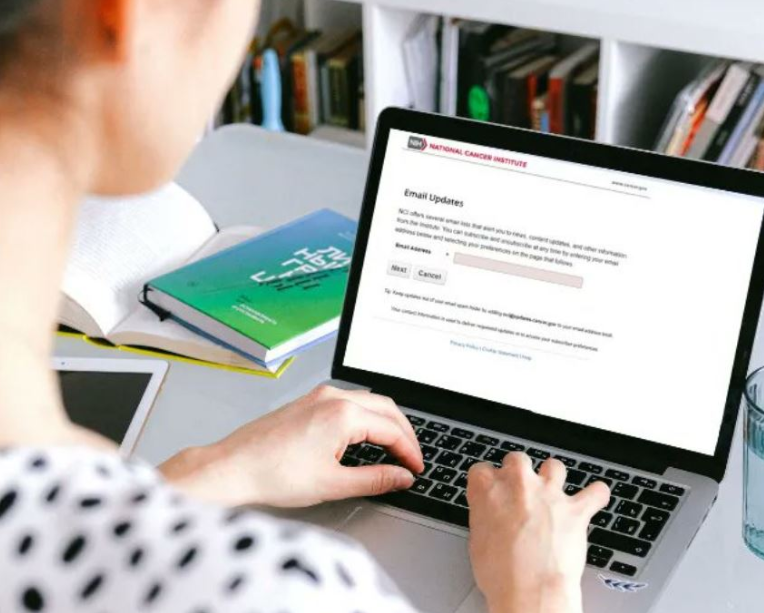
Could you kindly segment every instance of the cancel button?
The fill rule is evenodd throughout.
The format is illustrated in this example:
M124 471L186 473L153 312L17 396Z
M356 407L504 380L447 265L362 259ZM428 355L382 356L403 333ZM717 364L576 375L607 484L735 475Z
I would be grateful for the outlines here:
M414 278L417 280L442 285L446 284L447 271L442 270L417 267L414 271Z

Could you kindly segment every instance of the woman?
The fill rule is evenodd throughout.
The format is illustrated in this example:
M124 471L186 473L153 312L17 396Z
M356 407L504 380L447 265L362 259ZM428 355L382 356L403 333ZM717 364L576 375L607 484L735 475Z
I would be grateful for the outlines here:
M367 393L321 388L212 446L184 451L157 470L121 461L110 443L74 427L65 416L49 364L62 275L79 203L86 193L129 195L153 189L173 177L235 73L256 17L257 0L0 0L0 310L0 603L0 611L169 611L388 612L412 610L404 597L380 582L381 573L361 548L320 531L229 508L254 503L278 506L299 506L410 487L423 462L413 431L391 400ZM476 578L493 613L571 613L581 610L580 580L584 564L588 520L608 499L607 487L598 483L571 498L563 495L564 466L549 460L536 476L526 455L512 454L501 469L479 464L470 472L471 552ZM337 462L348 445L365 440L388 447L403 466L344 468Z

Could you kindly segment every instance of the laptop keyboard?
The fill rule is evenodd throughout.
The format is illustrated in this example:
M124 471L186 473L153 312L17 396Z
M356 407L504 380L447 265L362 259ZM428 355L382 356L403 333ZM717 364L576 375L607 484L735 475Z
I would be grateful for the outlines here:
M686 495L685 487L592 460L579 458L574 454L561 454L543 446L512 440L500 435L491 435L410 414L408 418L414 427L423 453L425 469L408 492L385 497L386 502L467 526L468 504L466 496L467 472L476 462L491 462L499 468L506 454L513 451L524 452L531 456L535 472L550 456L560 460L567 468L565 492L572 496L594 481L603 481L612 490L608 506L594 516L589 527L587 565L633 578L643 568L658 540ZM349 447L341 463L347 466L385 463L398 464L397 460L376 445L362 444ZM444 513L430 513L433 508ZM420 504L434 500L435 504Z

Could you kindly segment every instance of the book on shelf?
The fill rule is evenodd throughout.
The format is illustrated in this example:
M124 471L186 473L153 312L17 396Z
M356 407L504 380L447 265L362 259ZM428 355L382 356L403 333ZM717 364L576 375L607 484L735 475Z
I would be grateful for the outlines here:
M547 104L549 115L550 131L555 134L568 134L568 94L569 86L580 70L595 62L599 52L599 44L590 42L564 58L553 67L549 76L549 88Z
M324 123L330 125L358 131L360 120L358 109L358 96L363 75L362 42L358 36L334 56L329 59L322 68L321 79L325 84L326 106L324 110Z
M716 134L731 112L739 95L745 86L751 74L751 64L737 63L729 66L704 115L690 146L684 156L694 159L704 159Z
M291 60L291 76L295 94L293 103L294 127L296 132L304 135L309 134L323 122L321 91L321 70L328 60L337 54L357 36L357 30L340 31L325 32L292 55Z
M275 362L264 367L169 320L163 321L140 302L141 289L149 279L252 238L260 232L256 227L234 227L220 231L201 204L177 185L171 185L152 194L140 197L116 199L91 198L84 202L80 212L70 259L62 285L62 297L59 321L65 326L93 339L104 339L117 346L149 348L197 360L266 375L280 371L284 363Z
M357 229L356 223L330 210L321 210L227 250L151 280L144 287L144 300L158 312L254 361L266 365L282 361L336 333L347 284L348 271Z
M660 152L738 167L755 167L759 141L759 133L764 117L764 66L743 62L714 60L707 63L695 79L683 87L676 97L656 142L655 149Z

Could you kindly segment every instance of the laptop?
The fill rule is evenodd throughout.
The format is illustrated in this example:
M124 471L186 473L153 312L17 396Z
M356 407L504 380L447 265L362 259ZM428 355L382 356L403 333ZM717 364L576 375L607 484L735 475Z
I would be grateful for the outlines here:
M394 398L416 429L427 467L411 490L372 500L345 501L301 512L300 517L350 535L365 544L418 608L427 612L486 613L486 605L475 586L468 558L467 470L477 461L500 465L507 451L523 451L532 458L535 469L548 457L558 457L568 468L565 490L571 495L597 479L611 487L611 500L589 525L587 565L582 581L586 613L645 612L655 603L712 507L725 472L764 290L763 250L764 175L523 130L390 108L381 115L375 139L331 383L349 389L368 389ZM364 443L350 448L342 460L347 467L396 461L381 448Z

